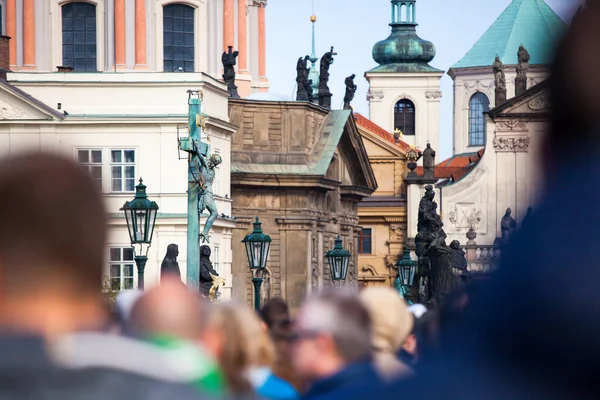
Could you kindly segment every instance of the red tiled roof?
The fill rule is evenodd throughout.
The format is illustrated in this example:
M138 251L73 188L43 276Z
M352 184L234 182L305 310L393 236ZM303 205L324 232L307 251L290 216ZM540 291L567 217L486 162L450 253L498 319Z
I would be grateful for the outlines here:
M437 164L434 169L434 177L438 179L450 179L455 182L461 179L465 176L475 167L482 157L485 151L484 148L475 153L467 153L455 155ZM417 167L416 172L418 176L423 176L423 167Z
M389 142L394 144L406 152L410 149L410 145L407 143L401 140L396 141L393 135L370 120L358 113L354 113L356 124L376 134L384 139Z

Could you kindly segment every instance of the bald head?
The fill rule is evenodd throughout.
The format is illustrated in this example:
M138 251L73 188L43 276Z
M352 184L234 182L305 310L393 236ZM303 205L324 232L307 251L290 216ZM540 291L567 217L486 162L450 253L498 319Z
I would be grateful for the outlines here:
M172 279L167 277L162 280L160 285L153 288L146 292L134 305L131 313L130 326L131 332L141 336L167 336L190 340L197 340L202 334L205 328L206 312L206 306L201 298L192 292L178 279Z

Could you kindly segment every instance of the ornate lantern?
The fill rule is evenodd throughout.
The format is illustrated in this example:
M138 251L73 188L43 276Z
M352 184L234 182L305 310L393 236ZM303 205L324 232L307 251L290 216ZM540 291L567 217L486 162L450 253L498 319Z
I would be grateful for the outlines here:
M397 286L400 286L400 290L403 296L409 304L412 304L408 297L410 293L410 289L413 284L418 263L417 261L413 261L410 256L410 251L406 245L404 251L403 257L395 264L398 269L398 278L396 282Z
M332 281L340 281L345 280L348 270L349 261L351 256L350 252L343 248L342 244L342 240L339 234L335 241L334 248L327 252L326 256L329 264L331 276Z
M256 310L260 310L260 289L263 280L262 275L262 271L265 269L271 242L270 236L262 233L261 224L258 217L256 217L253 230L251 234L245 236L242 242L245 246L247 256L249 265L252 275L252 280L254 287L254 305Z

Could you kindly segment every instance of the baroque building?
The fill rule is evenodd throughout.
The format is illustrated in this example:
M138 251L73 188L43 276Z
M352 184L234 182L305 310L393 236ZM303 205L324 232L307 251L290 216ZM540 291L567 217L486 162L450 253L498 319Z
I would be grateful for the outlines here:
M360 114L355 114L356 122L364 143L378 186L373 195L362 200L358 205L359 223L361 227L358 243L358 279L361 286L381 285L388 286L393 286L398 274L395 264L402 252L406 241L407 210L406 205L406 186L404 179L407 173L406 164L407 160L406 153L411 147L402 140L396 139L388 132Z
M229 45L239 52L237 63L237 83L241 97L268 89L266 70L266 35L265 10L268 0L0 0L1 33L10 37L10 70L16 71L54 72L66 66L77 72L203 72L221 80L222 69L221 56Z
M369 104L369 119L389 132L394 132L396 136L402 136L406 143L423 149L428 142L434 148L438 148L439 138L439 111L441 94L440 80L444 72L429 65L436 53L434 44L419 37L416 32L416 0L391 0L391 33L388 38L375 44L372 52L373 58L379 65L365 73L365 77L369 83L369 91L367 97Z
M229 120L239 128L233 137L231 171L233 210L237 225L233 232L233 296L248 301L252 299L250 276L245 249L240 241L251 231L252 223L258 215L264 232L272 238L262 296L264 301L273 296L282 296L295 309L308 292L332 285L325 253L332 248L335 238L340 234L344 247L352 253L346 284L354 286L359 273L357 264L358 238L361 231L358 214L358 203L373 192L377 185L362 139L350 110L328 110L307 102L233 100L229 102Z
M115 288L126 289L137 287L137 275L125 219L121 207L133 198L138 178L143 177L149 197L159 205L152 244L149 251L145 277L147 287L159 282L160 266L168 245L175 242L179 247L179 263L183 279L186 275L187 197L188 178L187 155L178 153L178 138L187 135L188 111L188 89L200 89L203 93L203 112L206 117L206 132L212 152L221 153L223 161L216 173L213 190L220 215L213 226L211 237L212 260L220 275L227 279L223 298L229 297L231 292L231 237L235 222L231 216L230 157L231 135L237 128L228 122L228 94L224 84L204 73L171 73L159 74L134 71L126 74L104 73L6 72L6 80L0 80L0 157L27 150L58 152L72 158L89 171L103 193L108 214L109 234L106 252L106 274ZM0 70L10 70L9 38L0 37Z

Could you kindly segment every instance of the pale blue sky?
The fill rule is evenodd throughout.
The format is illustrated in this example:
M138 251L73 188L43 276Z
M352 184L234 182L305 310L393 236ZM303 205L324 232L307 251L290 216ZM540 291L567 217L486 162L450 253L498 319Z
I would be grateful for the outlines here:
M355 73L358 87L353 104L354 110L368 117L368 104L366 100L368 85L363 76L364 72L376 66L371 56L372 46L389 35L390 0L314 0L314 11L317 16L316 29L316 53L319 58L333 45L338 54L330 70L330 87L333 94L332 108L341 108L344 94L344 78ZM437 53L431 65L445 71L463 56L508 5L512 0L418 0L416 8L417 32L421 38L432 41L436 47ZM270 80L271 92L295 97L296 63L299 57L309 54L311 49L311 24L309 18L312 13L312 0L269 0L267 8L267 74ZM439 160L449 157L452 152L452 80L446 74L442 80L442 93ZM545 0L564 20L569 21L581 2L580 0Z

